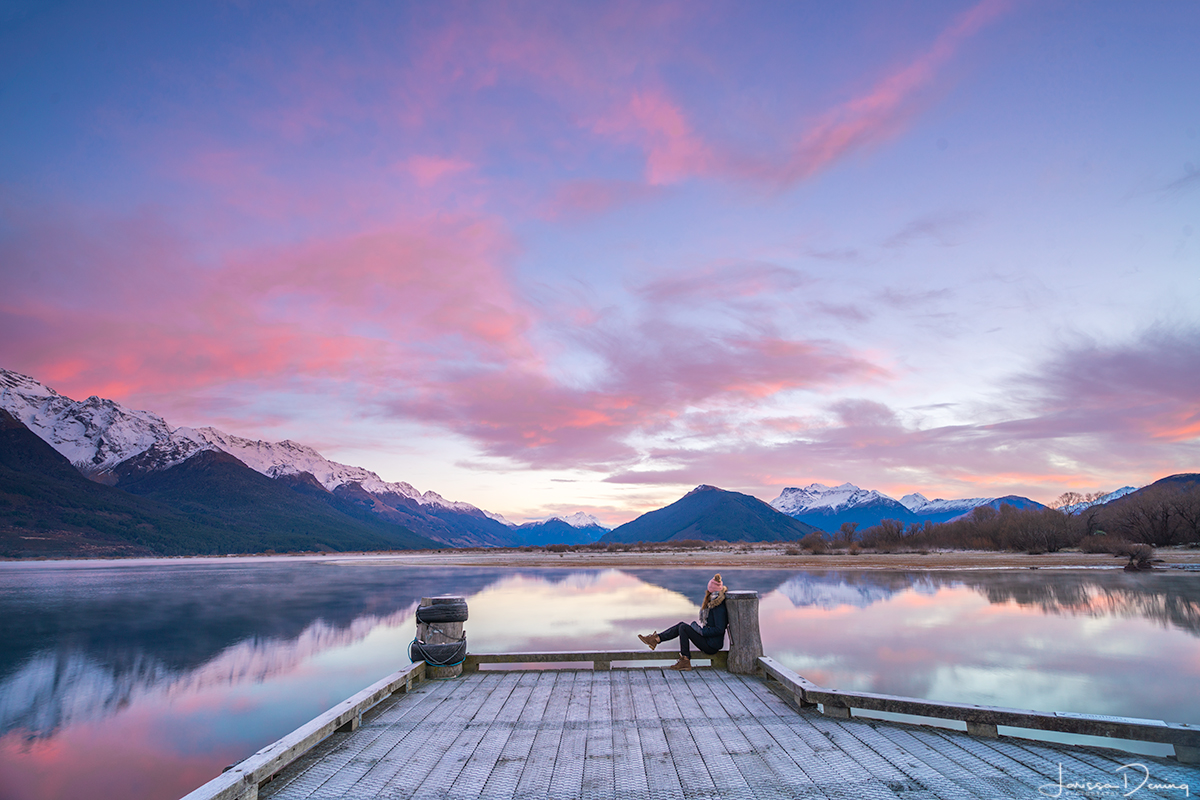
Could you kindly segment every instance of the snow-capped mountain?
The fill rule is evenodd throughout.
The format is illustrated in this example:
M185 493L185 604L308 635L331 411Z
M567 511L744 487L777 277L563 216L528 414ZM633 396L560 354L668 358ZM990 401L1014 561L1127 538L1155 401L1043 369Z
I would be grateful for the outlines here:
M1068 514L1074 514L1096 505L1101 505L1137 491L1137 487L1130 486L1126 486L1111 492L1103 495L1093 500L1065 506L1063 506L1060 510Z
M803 488L786 488L769 505L784 513L830 532L836 532L844 523L853 523L861 527L875 525L885 519L897 520L905 524L940 523L964 516L978 506L1008 504L1018 507L1041 506L1036 502L1023 497L1009 496L1001 498L974 498L954 500L935 499L931 501L919 493L908 494L898 501L876 490L866 490L849 483L833 487L815 483Z
M479 511L475 506L462 502L450 501L433 491L421 492L407 482L386 482L372 471L328 460L313 448L288 440L273 442L248 439L225 433L210 427L196 429L184 428L177 429L177 433L233 455L254 470L273 478L309 472L329 492L345 484L356 483L371 494L394 494L411 499L422 505L431 505L463 512Z
M595 541L608 532L608 528L600 524L599 520L586 512L576 512L569 515L551 516L530 521L514 527L514 532L521 537L524 543L528 545L569 544L587 544Z
M212 428L171 428L162 417L147 411L131 410L114 401L93 396L83 401L73 401L32 378L0 368L0 405L71 461L85 475L103 480L117 465L142 455L137 467L142 471L158 471L179 464L203 450L219 450L234 456L253 470L273 478L308 472L327 490L332 491L343 484L356 483L371 494L397 494L421 504L465 512L479 511L470 504L447 500L434 491L420 492L407 482L386 482L373 471L329 461L313 448L288 440L273 442L247 439Z
M565 523L575 528L583 528L596 527L608 530L596 517L585 512L576 512L569 515L553 515L530 521L536 523L543 523L557 520Z
M117 402L93 396L83 401L74 401L28 376L0 368L0 405L66 458L83 474L98 482L119 486L142 475L167 471L206 451L226 452L251 469L276 480L309 474L326 491L388 517L391 521L452 545L517 543L504 526L471 504L447 500L435 491L421 492L407 482L387 482L370 470L331 461L312 448L292 441L270 442L243 438L212 428L172 428L162 417L147 411L129 410Z
M518 525L510 521L501 514L496 513L485 510L483 510L483 514L487 517L504 525L510 528L514 528Z
M115 466L154 448L161 469L180 463L206 447L201 443L184 436L176 436L164 419L148 411L131 411L113 401L93 396L83 401L75 401L60 394L30 377L0 368L0 405L63 455L86 476L106 482Z
M974 498L950 500L940 499L929 500L919 493L911 493L900 498L899 502L915 514L929 514L938 515L947 513L961 514L990 502L995 498Z
M864 490L850 483L832 487L817 483L814 483L805 488L785 488L780 495L769 504L777 510L793 516L816 512L825 512L832 514L859 507L879 505L887 507L898 505L895 500L875 490Z

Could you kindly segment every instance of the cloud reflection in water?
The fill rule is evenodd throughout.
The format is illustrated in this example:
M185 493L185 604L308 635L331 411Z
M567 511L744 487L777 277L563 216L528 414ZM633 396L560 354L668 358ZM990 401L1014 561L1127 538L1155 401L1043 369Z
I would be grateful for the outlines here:
M695 618L709 570L536 570L347 566L304 558L252 563L175 562L148 570L143 566L0 568L0 784L12 798L169 797L181 794L405 663L414 628L413 609L422 596L463 593L469 599L468 641L472 652L640 648L634 634ZM760 591L764 650L807 677L827 686L978 703L1200 722L1200 575L1170 574L1010 572L936 573L722 570L730 587Z

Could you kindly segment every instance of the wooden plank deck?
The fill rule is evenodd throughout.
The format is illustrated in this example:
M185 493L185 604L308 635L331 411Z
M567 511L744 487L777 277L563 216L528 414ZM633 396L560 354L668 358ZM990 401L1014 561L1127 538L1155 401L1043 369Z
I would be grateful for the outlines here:
M836 719L788 704L760 678L707 669L686 673L649 668L604 670L484 671L445 681L424 681L368 710L356 731L335 733L259 789L259 797L283 800L329 800L345 798L654 798L754 798L878 798L882 800L986 800L1011 798L1123 796L1142 781L1141 770L1121 768L1134 763L1145 765L1150 779L1131 798L1181 798L1200 791L1200 768L1165 759L1096 748L1054 745L1004 737L993 739L942 729L858 719Z

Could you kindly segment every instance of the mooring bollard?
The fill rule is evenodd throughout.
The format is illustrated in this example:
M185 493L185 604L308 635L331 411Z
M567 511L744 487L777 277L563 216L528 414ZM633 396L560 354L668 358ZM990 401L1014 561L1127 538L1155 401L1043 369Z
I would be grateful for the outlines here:
M759 623L759 600L758 593L754 591L738 591L730 590L726 594L729 618L728 632L730 640L728 662L728 670L733 673L744 674L753 674L758 671L758 658L763 655L763 651Z
M462 624L468 619L467 603L463 596L423 597L416 611L417 637L410 646L410 657L414 663L420 660L426 661L426 677L435 679L456 677L462 674L462 663L466 655L466 637Z

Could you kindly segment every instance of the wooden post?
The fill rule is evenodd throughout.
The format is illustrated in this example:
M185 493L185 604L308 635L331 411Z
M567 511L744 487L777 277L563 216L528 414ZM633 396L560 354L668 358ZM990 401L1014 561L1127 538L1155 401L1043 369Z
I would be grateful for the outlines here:
M728 670L733 673L744 674L755 674L759 669L757 661L763 654L759 622L759 600L758 593L754 591L727 591L725 601L728 608L729 620L728 634L730 640L728 662Z
M459 641L463 634L463 622L447 622L425 623L417 622L417 640L430 644L445 644ZM427 677L437 679L456 677L462 674L462 664L444 667L427 664L426 671ZM442 596L440 597L423 597L419 606L427 606L461 602L465 603L465 596Z

